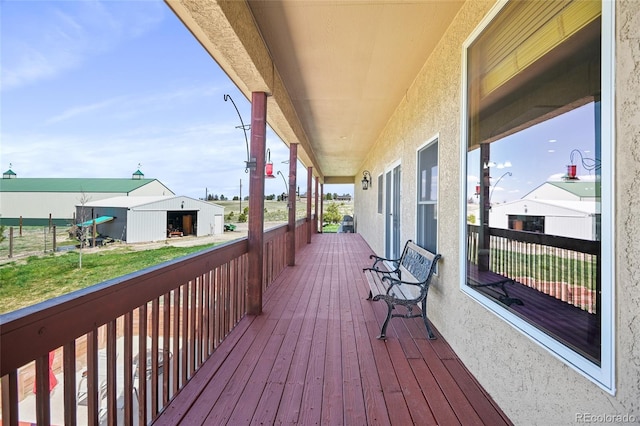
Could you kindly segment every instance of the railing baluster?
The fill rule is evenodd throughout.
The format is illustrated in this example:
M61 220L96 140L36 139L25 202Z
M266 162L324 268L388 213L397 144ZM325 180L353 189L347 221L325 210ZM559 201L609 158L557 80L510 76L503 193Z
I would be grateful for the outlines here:
M171 328L170 321L171 305L170 294L166 293L163 297L163 311L162 332L163 336L162 359L162 364L161 368L163 377L162 395L163 407L166 406L169 400L169 387L170 365L171 358L170 353L170 334Z
M88 420L89 425L96 426L99 424L99 398L98 345L98 329L95 329L87 334L87 367L86 376L87 394Z
M64 391L64 422L65 426L76 426L77 422L77 402L76 367L76 344L75 340L72 340L63 346L63 369Z
M124 316L123 334L124 342L123 348L124 352L123 356L124 372L124 423L129 425L133 423L133 373L133 316L132 312L127 312Z
M180 360L182 359L180 351L180 312L181 306L180 293L180 289L173 289L173 325L172 323L173 331L173 353L172 376L173 380L172 385L172 397L176 395L181 386L180 381Z
M190 283L188 282L183 284L181 290L182 294L181 313L182 330L181 337L182 346L181 353L181 379L183 384L187 382L188 378L189 358L188 348L189 348L188 342L189 338L188 329L189 297L188 292Z
M35 387L36 397L36 417L39 425L50 424L50 406L49 383L49 354L36 358L36 373L35 377L36 383Z
M159 389L158 376L159 367L158 369L159 334L159 298L154 298L151 305L151 350L150 354L151 358L151 370L150 374L151 384L151 419L153 420L157 417L158 411L158 393Z
M189 378L193 377L193 375L196 369L196 359L195 355L196 351L196 295L197 279L190 282L189 289L190 296L189 313Z
M11 370L10 372L2 377L0 381L2 404L2 415L3 425L10 426L18 426L19 422L19 409L18 386L18 370Z
M147 345L147 318L148 314L147 304L146 303L138 308L139 318L139 339L138 362L137 368L138 388L138 404L139 408L138 413L139 421L139 425L146 425L148 421L147 400L148 400L147 391Z

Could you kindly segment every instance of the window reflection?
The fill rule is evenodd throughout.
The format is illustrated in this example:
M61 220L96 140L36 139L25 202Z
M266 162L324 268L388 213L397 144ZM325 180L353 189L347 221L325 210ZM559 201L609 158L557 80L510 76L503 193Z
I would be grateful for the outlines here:
M598 313L599 275L598 271L600 206L598 167L587 169L576 163L577 174L569 180L566 175L571 152L580 151L584 155L595 155L589 164L596 164L595 105L592 103L491 143L489 149L476 149L469 152L467 160L467 193L469 285L517 314L597 364L600 358L600 326ZM477 181L488 182L487 186L476 191ZM502 173L508 168L510 175Z

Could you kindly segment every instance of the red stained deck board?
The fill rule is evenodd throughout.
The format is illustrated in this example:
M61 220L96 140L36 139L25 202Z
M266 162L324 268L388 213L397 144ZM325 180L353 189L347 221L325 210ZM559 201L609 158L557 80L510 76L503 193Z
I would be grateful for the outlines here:
M179 393L178 397L173 400L154 423L156 425L177 425L190 410L194 405L202 402L201 396L204 389L214 375L219 369L224 362L227 356L235 349L238 342L242 341L245 336L245 332L249 329L253 321L254 317L245 317L236 327L233 331L216 350L213 354L196 373ZM247 343L251 342L247 338Z
M184 425L204 424L222 424L218 422L211 423L211 419L226 419L231 413L239 396L243 389L250 374L249 370L252 363L258 355L257 349L263 346L266 342L265 336L269 336L275 324L271 321L267 321L264 317L257 317L255 322L264 324L254 336L249 345L244 345L244 348L238 347L232 352L218 372L208 384L202 395L209 403L205 404L198 404L194 406L197 410L192 409L182 421Z
M406 358L398 340L390 339L386 344L392 360L394 369L400 383L404 397L408 407L414 424L425 425L436 425L437 423L427 403L407 358Z
M341 270L341 282L344 280L343 292L341 294L341 320L340 337L342 345L342 356L341 356L343 380L344 420L344 424L356 425L359 424L366 424L367 417L366 414L365 402L363 396L363 388L360 371L360 360L356 337L356 333L360 333L356 329L356 322L352 316L358 315L359 305L354 305L351 295L358 292L350 291L351 285L355 280L354 271L342 265ZM360 302L356 299L357 304Z
M329 309L331 287L329 277L326 275L318 278L321 282L321 294L316 315L315 327L313 331L311 347L303 390L302 405L303 409L300 410L299 422L302 424L320 424L323 400L324 372L327 342L328 325L329 317L331 313Z
M440 388L446 397L454 411L457 417L463 421L465 425L483 425L482 421L473 408L460 388L458 384L439 358L428 341L417 342L419 347L423 353L424 357Z
M300 284L304 274L302 269L288 268L288 271L296 271L296 275L292 277L292 282L298 283L290 294L297 303L288 303L293 309L284 311L274 333L284 330L284 339L270 373L266 381L266 386L255 411L254 418L258 423L271 424L275 422L275 418L284 392L285 385L293 360L294 352L300 335L303 322L294 317L294 312L304 312L309 308L313 286Z
M239 398L231 415L228 420L229 424L248 424L254 416L254 412L251 408L256 407L265 389L268 377L275 362L279 350L283 341L283 335L271 335L250 376L248 382Z
M510 422L469 373L436 329L437 340L429 341L421 319L393 318L389 326L387 343L376 339L386 315L386 304L366 300L368 287L361 270L370 265L370 249L358 234L319 234L296 255L296 265L283 271L264 296L263 314L257 317L245 317L161 415L156 424L335 424L510 424Z
M469 380L470 373L458 359L448 359L443 361L448 370L454 379L484 423L489 424L493 426L506 425L510 424L506 418L496 407L492 400L489 399L486 393L475 380Z
M363 320L364 316L363 305L369 310L368 302L354 292L350 292L349 296L352 308L353 318L358 320L354 322L354 331L355 343L358 353L359 373L360 371L364 406L367 422L371 424L390 424L379 377L379 375L370 373L372 366L375 366L375 360L373 355L372 342L367 330L367 326ZM356 422L355 424L367 424L364 422ZM375 338L373 343L377 342Z
M301 280L313 289L307 308L299 313L299 317L294 319L301 323L300 332L294 350L290 368L286 379L281 401L275 420L277 424L285 423L289 424L298 422L307 368L311 351L311 347L316 320L316 315L319 308L321 292L321 282L317 282L321 273L319 265L323 263L323 254L320 254L316 262L304 263L305 256L298 257L296 267L302 269L302 265L307 265L306 271L315 270L315 272L304 276Z

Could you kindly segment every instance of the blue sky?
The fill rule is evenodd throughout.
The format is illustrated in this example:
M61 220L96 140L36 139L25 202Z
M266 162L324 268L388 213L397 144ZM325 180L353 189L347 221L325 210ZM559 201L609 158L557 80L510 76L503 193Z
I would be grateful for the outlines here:
M130 177L140 164L145 177L158 179L179 195L202 198L207 190L211 194L237 195L241 178L243 196L247 195L249 176L244 171L246 148L243 132L235 127L241 124L233 105L223 99L224 94L231 94L246 124L250 121L250 104L178 19L162 1L26 1L2 0L0 4L1 33L0 126L2 172L11 167L19 177ZM269 129L266 139L275 170L288 174L288 147ZM265 194L282 193L285 189L283 178L266 180ZM324 192L353 192L353 185L327 185ZM298 183L303 193L306 188L306 171L298 165Z
M490 169L492 202L502 203L514 201L523 197L546 181L561 181L567 170L567 165L571 164L571 152L578 149L589 166L589 159L595 158L595 150L594 103L589 103L492 143L490 147L490 160L496 165ZM467 198L473 195L480 176L479 148L467 154ZM595 181L595 172L585 169L578 154L574 154L574 162L577 166L577 175L581 181Z

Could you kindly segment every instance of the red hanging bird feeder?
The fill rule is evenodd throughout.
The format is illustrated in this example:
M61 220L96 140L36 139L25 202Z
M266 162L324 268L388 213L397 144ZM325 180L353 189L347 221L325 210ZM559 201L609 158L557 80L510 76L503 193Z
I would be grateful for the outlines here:
M275 178L275 176L273 173L273 164L270 159L270 149L267 149L267 160L265 168L265 178Z

